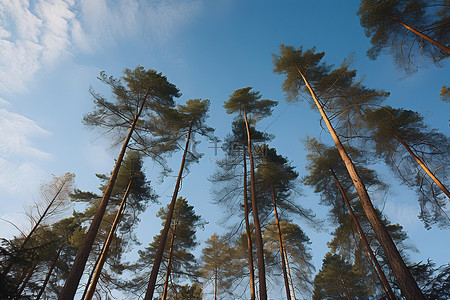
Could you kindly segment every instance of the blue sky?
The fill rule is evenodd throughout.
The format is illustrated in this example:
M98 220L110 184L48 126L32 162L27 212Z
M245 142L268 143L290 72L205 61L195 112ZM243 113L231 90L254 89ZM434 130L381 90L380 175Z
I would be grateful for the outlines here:
M272 53L276 53L280 43L308 48L316 46L319 51L325 51L327 64L338 64L352 53L355 67L367 86L392 92L386 104L418 111L424 115L427 123L449 136L449 105L439 101L439 91L442 85L449 85L448 61L443 68L429 66L408 77L394 67L390 56L382 56L376 61L371 61L364 55L370 45L361 28L356 13L358 6L357 1L248 1L226 0L204 1L199 0L161 1L124 0L118 1L95 0L2 0L0 4L0 191L1 217L26 227L23 211L36 196L39 183L66 172L75 172L77 188L95 191L99 185L94 174L111 172L118 149L110 147L108 141L98 133L87 129L81 123L81 117L92 109L92 100L87 92L90 86L107 94L108 90L96 79L100 71L119 77L123 68L133 68L138 65L159 70L184 93L180 103L190 98L211 99L210 125L216 128L216 135L222 139L230 129L230 118L221 107L235 89L251 86L266 98L280 101L272 117L261 122L261 128L276 135L273 145L291 160L301 175L305 175L305 153L301 140L314 135L329 143L328 134L318 127L319 116L307 103L287 104L281 91L282 77L272 72ZM411 255L416 260L424 260L429 257L439 264L448 263L450 246L447 231L437 230L425 231L417 218L418 205L414 193L398 187L390 174L383 174L386 181L392 185L386 198L377 202L391 220L404 226L419 252ZM222 208L211 205L210 184L207 180L214 170L214 152L204 140L198 147L205 155L200 164L191 168L191 173L184 182L181 193L210 224L198 235L201 242L222 228L215 223L222 218ZM314 261L319 270L332 227L318 233L298 220L313 241ZM142 218L139 235L144 244L152 240L152 235L160 230L160 220L154 217L159 206L153 205ZM172 190L173 176L161 184L157 182L158 168L147 160L147 175L152 181L162 204L166 205ZM317 207L318 197L303 187L304 196L297 199L306 207L317 209L320 217L325 218L325 209ZM12 226L1 224L0 236L9 237L17 232ZM174 155L173 169L177 169L180 152Z

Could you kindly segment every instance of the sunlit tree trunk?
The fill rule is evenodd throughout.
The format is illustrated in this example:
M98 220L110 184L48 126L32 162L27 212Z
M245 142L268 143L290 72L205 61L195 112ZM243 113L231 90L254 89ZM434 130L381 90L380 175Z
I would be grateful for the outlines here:
M411 156L420 166L426 173L446 195L449 199L450 197L450 193L449 191L439 180L431 171L426 165L412 150L407 143L402 140L398 135L394 134L394 138L398 140L405 148Z
M258 272L260 295L260 300L267 300L267 293L265 273L264 253L262 236L259 218L258 211L256 195L255 184L255 179L254 164L251 141L250 130L245 105L244 107L244 116L246 125L248 145L248 149L250 165L251 183L251 199L253 215L254 222L255 228L255 233L257 249L258 264Z
M295 291L291 274L290 269L289 261L288 258L286 250L284 248L284 255L286 263L287 273L288 271L289 281L291 286L292 292L292 296L293 300L296 300Z
M282 240L282 236L278 214L276 206L276 199L275 192L273 184L271 184L271 190L273 203L273 207L276 220L278 239L279 243L280 253L282 265L284 280L286 292L286 296L288 300L291 300L291 295L290 291L289 284L286 267L286 263L284 253L284 249Z
M164 228L161 234L160 244L159 244L152 269L149 281L144 300L152 300L156 283L156 281L162 259L163 254L168 234L171 224L173 216L174 209L178 194L179 188L181 183L182 175L184 167L189 144L192 128L194 121L194 117L192 117L190 125L183 155L180 168L175 187L172 199L168 211Z
M38 262L34 263L27 274L27 275L23 281L21 286L19 287L18 285L18 287L15 294L16 294L15 299L21 299L21 295L25 288L28 283L28 282L34 273L36 269L37 263Z
M169 253L166 271L166 276L165 280L163 293L162 300L166 300L167 298L167 293L169 281L171 270L171 266L173 254L173 248L175 236L176 227L176 223L172 232L171 240L170 244Z
M96 286L100 277L104 263L106 262L108 252L114 236L114 234L118 224L124 208L125 207L127 198L129 194L132 183L132 178L128 185L125 193L122 200L119 208L117 212L113 223L101 253L100 258L95 268L95 271L87 294L85 299L88 300L92 299L96 289Z
M351 298L347 287L344 280L343 280L342 276L338 275L339 278L342 284L344 291L344 292L346 296L347 300L351 300Z
M392 19L405 28L418 36L423 39L427 41L440 49L448 55L450 55L450 48L449 48L442 44L431 38L425 34L408 25L404 23L398 19L394 17L392 17Z
M142 103L137 113L134 117L128 134L124 142L118 157L113 171L99 206L89 229L77 255L69 274L63 289L59 297L60 300L66 300L73 299L75 295L87 261L102 220L118 175L127 147L146 102L149 91L149 87L146 92Z
M346 167L352 181L359 196L363 209L379 241L383 248L392 270L397 279L400 287L405 296L409 299L425 299L425 298L405 263L393 241L383 224L377 215L366 189L353 163L348 155L322 107L313 90L309 83L298 67L297 69L299 73L306 85L335 143L337 149Z
M244 175L243 179L244 193L244 209L245 221L247 241L248 257L249 268L250 276L250 286L251 300L255 300L255 287L254 272L253 257L253 253L252 249L253 247L251 237L251 231L249 219L248 197L247 190L247 173L246 152L246 148L244 144L243 149L243 159Z
M375 272L381 281L382 286L388 291L388 298L394 300L395 296L389 284L381 267L370 246L368 242L365 234L357 219L355 214L345 193L334 171L331 168L330 171L337 185L343 200L348 208L350 214L353 221L356 226L362 240L366 248L367 253L369 254L372 261L376 268L377 272Z
M37 296L36 295L36 300L39 300L43 294L46 288L46 286L50 278L58 260L61 253L64 245L61 245L58 250L46 276L41 288Z

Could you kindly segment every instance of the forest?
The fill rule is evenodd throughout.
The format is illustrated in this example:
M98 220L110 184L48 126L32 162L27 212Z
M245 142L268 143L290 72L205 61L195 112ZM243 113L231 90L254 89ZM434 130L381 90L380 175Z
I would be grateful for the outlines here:
M438 265L423 253L420 261L412 260L408 253L414 248L401 224L385 215L379 201L396 201L389 193L389 185L398 184L413 192L415 205L419 208L418 218L424 228L448 231L450 227L450 137L428 124L421 112L389 105L390 92L366 86L363 75L353 68L351 57L330 61L325 53L315 47L302 46L300 39L297 45L281 44L272 55L273 72L282 79L281 88L288 103L304 102L309 110L296 107L298 116L317 113L317 123L308 125L322 129L322 136L308 136L303 142L307 155L295 158L305 161L306 169L301 170L272 142L277 134L261 125L264 120L271 120L280 102L265 98L262 92L250 86L238 86L222 103L222 114L230 117L225 138L218 137L210 121L211 100L196 98L181 101L182 91L162 73L147 66L132 66L116 76L103 71L97 77L104 89L89 88L93 109L80 117L84 126L105 137L118 154L108 174L97 174L98 189L89 191L76 188L74 173L67 172L41 184L35 203L25 211L30 225L26 232L18 228L14 238L0 238L0 299L260 299L450 299L450 263ZM396 67L406 78L428 67L442 66L450 56L450 1L394 0L361 0L357 16L371 46L365 55L375 61L381 54L391 56ZM212 203L222 211L222 232L207 232L209 239L200 243L196 235L212 220L195 212L198 208L183 190L186 184L193 184L193 189L210 189L209 198L199 200ZM209 180L210 187L195 186L195 178L184 183L205 156L195 148L201 138L206 144L219 146L224 155L215 161L211 173L201 175ZM313 265L310 232L323 228L326 221L333 229L320 269ZM143 244L136 233L149 206L160 209L152 217L159 226L150 243ZM158 168L158 178L176 177L170 188L171 197L168 202L155 191L158 181L150 178L144 164L150 160ZM311 189L326 212L326 220L320 220L314 210L304 205L301 189ZM450 110L450 86L443 85L440 91L435 91ZM388 171L391 182L378 174L380 167ZM292 133L302 129L292 122Z

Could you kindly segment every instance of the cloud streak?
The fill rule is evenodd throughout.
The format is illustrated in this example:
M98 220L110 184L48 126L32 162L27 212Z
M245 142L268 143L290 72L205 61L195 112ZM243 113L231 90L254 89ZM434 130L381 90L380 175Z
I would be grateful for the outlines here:
M199 0L158 1L128 0L113 1L109 0L1 0L0 5L0 69L0 91L9 93L25 90L28 83L40 68L53 64L65 55L79 52L90 53L99 48L107 47L129 37L142 37L155 41L164 41L201 11L202 5Z

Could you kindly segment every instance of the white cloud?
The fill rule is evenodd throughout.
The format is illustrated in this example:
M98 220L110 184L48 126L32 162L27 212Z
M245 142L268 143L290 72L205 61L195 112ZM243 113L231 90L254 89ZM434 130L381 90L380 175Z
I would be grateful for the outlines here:
M51 65L64 55L78 51L91 52L97 48L113 44L121 40L136 37L159 41L163 41L172 35L175 30L193 18L200 10L202 6L200 0L170 0L166 1L122 0L118 1L104 0L1 0L0 4L0 69L0 92L12 92L26 89L26 84L42 66Z

